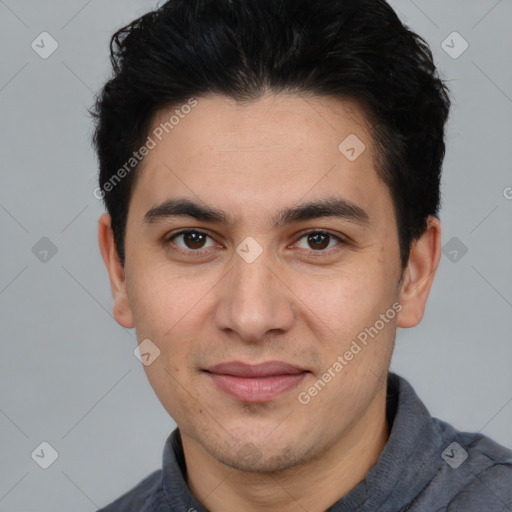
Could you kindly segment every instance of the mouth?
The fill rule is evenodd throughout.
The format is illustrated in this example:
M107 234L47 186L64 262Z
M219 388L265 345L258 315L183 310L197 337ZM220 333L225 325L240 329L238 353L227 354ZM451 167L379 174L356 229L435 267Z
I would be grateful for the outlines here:
M271 361L255 365L238 362L221 363L204 370L208 377L212 379L218 389L239 401L256 403L271 401L280 395L297 387L310 372L302 368L279 361Z

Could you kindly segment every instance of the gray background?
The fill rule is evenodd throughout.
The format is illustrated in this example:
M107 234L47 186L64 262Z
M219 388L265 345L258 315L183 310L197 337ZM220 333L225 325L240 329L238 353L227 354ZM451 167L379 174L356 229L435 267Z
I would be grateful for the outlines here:
M110 286L97 244L97 219L104 210L92 193L96 185L96 159L89 143L93 127L86 110L109 73L108 40L113 31L157 5L143 0L73 1L0 0L0 86L1 160L0 216L3 243L0 270L0 309L2 332L0 367L0 510L6 512L89 512L119 496L160 465L163 445L174 424L153 394L139 361L133 355L136 342L134 331L121 328L112 318ZM511 0L396 0L392 2L402 19L429 42L440 70L451 87L454 103L447 131L448 148L444 167L442 225L445 250L423 322L415 329L399 330L392 369L409 379L433 414L465 430L479 431L512 448L512 343L512 199L512 142ZM42 59L30 46L43 30L50 33L60 46L48 59ZM45 440L60 454L46 471L36 464L30 454ZM470 46L458 59L447 54L440 44L454 31L458 31ZM452 54L462 49L460 39L447 38ZM56 254L41 252L48 244L46 237L58 248Z

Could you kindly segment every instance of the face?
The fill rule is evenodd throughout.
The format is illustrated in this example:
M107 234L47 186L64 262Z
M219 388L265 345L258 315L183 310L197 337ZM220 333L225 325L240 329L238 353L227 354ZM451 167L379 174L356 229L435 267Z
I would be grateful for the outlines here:
M161 354L144 369L156 394L185 437L224 464L246 470L276 471L316 458L368 419L384 386L398 324L403 320L401 275L397 227L390 193L375 171L372 142L366 118L356 104L336 99L271 94L244 106L222 96L199 97L197 106L158 142L144 159L130 204L126 233L124 281L114 294L116 319L126 327L135 327L139 343L149 338ZM154 117L151 132L173 114L165 111Z

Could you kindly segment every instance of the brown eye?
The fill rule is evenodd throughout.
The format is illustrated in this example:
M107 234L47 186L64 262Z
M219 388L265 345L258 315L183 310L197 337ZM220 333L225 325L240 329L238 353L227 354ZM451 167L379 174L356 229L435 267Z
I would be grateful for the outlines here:
M183 239L188 248L193 249L199 249L203 247L206 238L204 234L195 232L191 232L183 234Z
M211 238L207 234L200 231L194 230L188 230L177 233L168 239L168 241L173 243L181 249L187 249L193 251L195 251L206 248L205 244L208 238ZM181 243L176 242L181 240Z
M329 244L329 236L321 233L317 233L315 234L311 234L307 236L308 243L312 249L317 250L325 249Z
M313 232L306 233L299 239L301 240L305 239L307 247L302 246L301 248L308 249L315 251L322 251L326 249L329 249L337 244L331 242L343 243L344 241L339 237L330 233L325 232L321 231L315 231Z

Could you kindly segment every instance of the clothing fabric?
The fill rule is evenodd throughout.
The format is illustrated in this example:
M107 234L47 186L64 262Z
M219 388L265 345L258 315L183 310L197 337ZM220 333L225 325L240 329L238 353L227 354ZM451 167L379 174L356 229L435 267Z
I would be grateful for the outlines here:
M462 432L447 423L432 417L407 380L389 371L387 386L387 416L390 427L390 436L377 462L368 472L365 479L325 512L512 512L512 451L480 433ZM186 465L179 430L175 429L169 436L164 447L162 469L153 472L131 490L98 512L209 512L191 492L186 483ZM298 505L297 510L304 510Z

